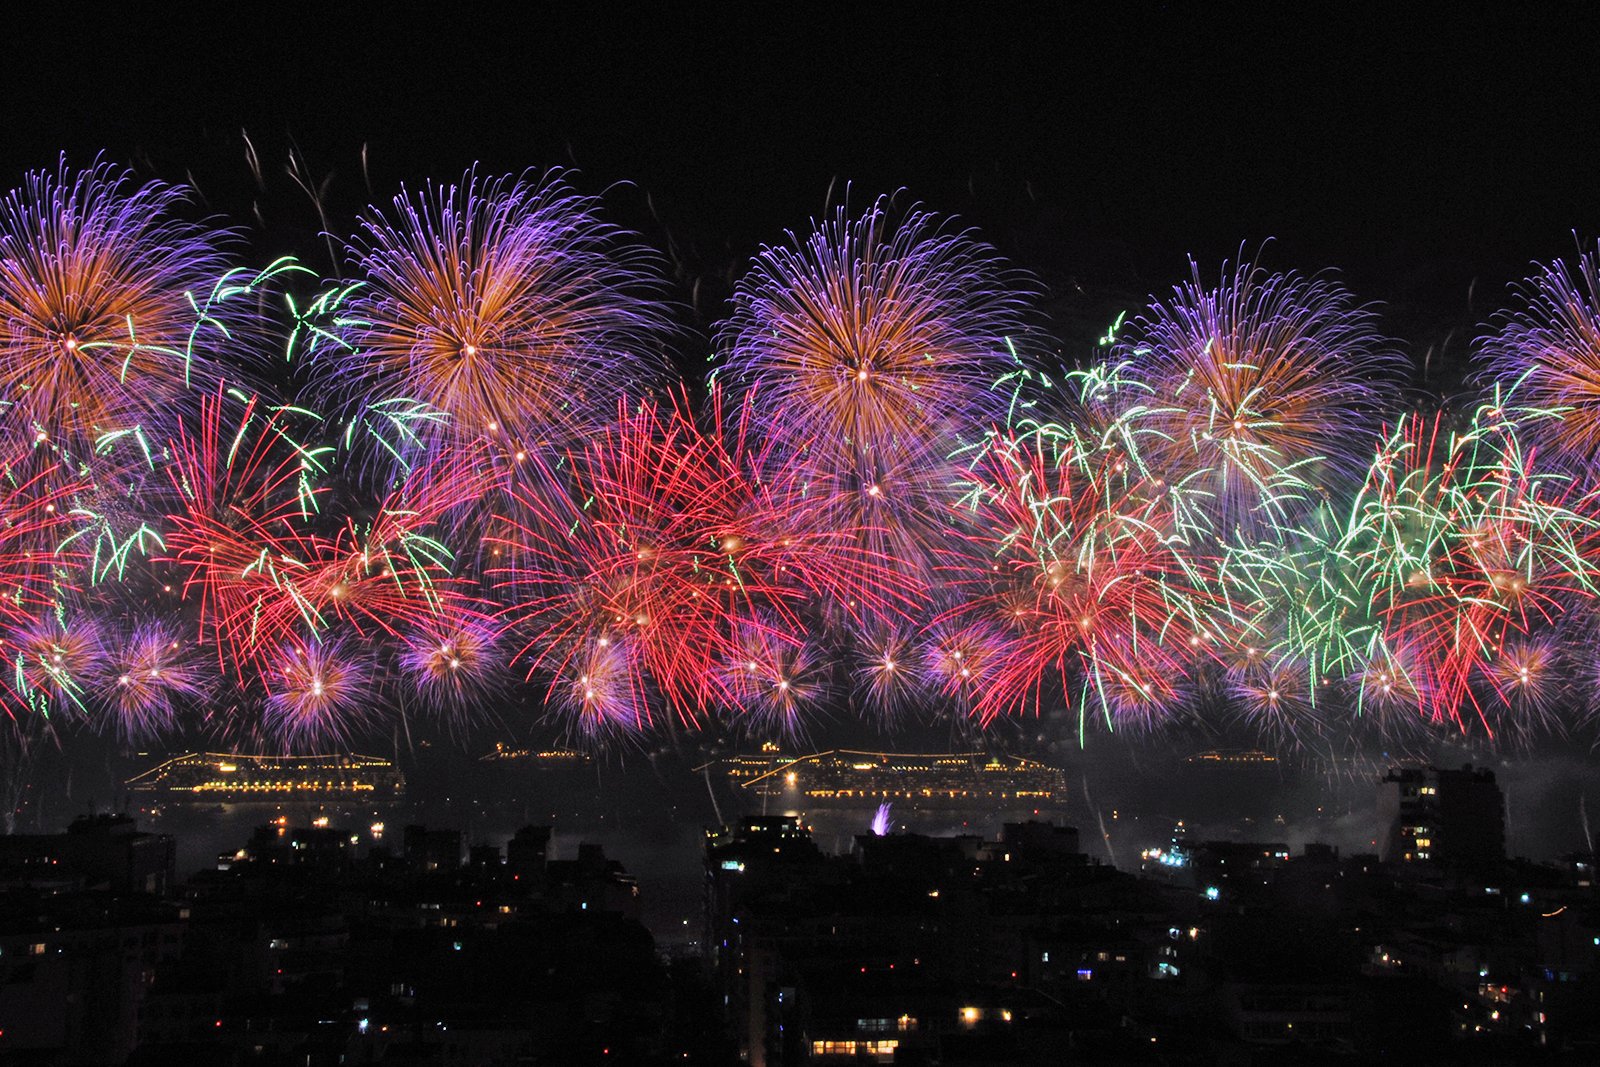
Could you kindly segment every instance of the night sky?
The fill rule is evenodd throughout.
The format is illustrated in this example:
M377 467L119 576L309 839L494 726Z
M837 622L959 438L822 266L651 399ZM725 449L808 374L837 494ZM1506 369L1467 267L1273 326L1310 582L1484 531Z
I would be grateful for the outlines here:
M455 177L476 160L487 173L576 166L583 190L606 193L610 213L668 255L686 325L703 335L750 252L848 195L857 204L894 189L975 225L1044 288L1043 304L1071 362L1108 315L1181 278L1189 253L1214 277L1222 259L1271 239L1263 260L1273 268L1339 269L1361 297L1385 304L1388 328L1408 342L1418 362L1455 330L1423 384L1451 386L1466 338L1532 260L1567 254L1600 232L1600 65L1593 59L1600 21L1591 8L1512 5L1493 11L1382 5L788 5L696 5L682 12L626 5L529 5L499 18L445 5L233 6L123 8L63 3L6 28L0 178L8 186L63 151L80 164L100 152L147 175L196 182L210 211L247 230L260 255L294 252L326 266L317 210L285 172L292 151L340 234L367 200L392 196L402 181ZM247 132L266 180L259 189L245 160ZM681 362L693 369L705 345L689 332Z
M454 181L475 161L486 175L569 166L581 191L604 194L609 215L662 252L680 308L679 366L697 375L729 289L755 250L847 198L857 205L894 191L974 225L1041 288L1040 304L1065 362L1078 362L1112 316L1184 277L1191 254L1210 278L1242 248L1275 269L1339 269L1359 297L1382 303L1385 328L1406 341L1424 387L1443 393L1459 384L1470 336L1532 262L1569 254L1600 236L1600 20L1597 8L1509 5L1493 10L1405 5L969 4L640 5L530 4L498 17L452 5L130 5L59 3L7 21L0 49L0 187L66 154L79 167L96 157L199 188L199 211L239 228L255 265L292 253L328 273L339 267L319 231L348 235L362 206L428 179Z

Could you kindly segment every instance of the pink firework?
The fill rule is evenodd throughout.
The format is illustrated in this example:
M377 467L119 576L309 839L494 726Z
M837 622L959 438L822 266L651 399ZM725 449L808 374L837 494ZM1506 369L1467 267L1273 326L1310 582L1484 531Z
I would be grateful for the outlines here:
M1563 729L1558 710L1560 702L1574 693L1575 687L1570 684L1570 670L1552 636L1517 637L1506 642L1484 668L1485 680L1493 694L1488 713L1502 737L1508 734L1515 740L1525 741L1541 734L1558 733Z
M1004 629L1005 639L991 681L977 699L973 710L983 721L1039 703L1046 685L1066 694L1078 684L1098 693L1109 715L1113 703L1138 703L1143 717L1153 716L1162 698L1179 694L1191 670L1196 649L1209 644L1207 613L1211 605L1195 561L1183 549L1163 495L1146 493L1144 485L1120 470L1102 468L1099 454L1085 454L1074 440L1045 429L1026 436L997 438L971 470L968 497L975 559L951 575L964 600L948 617L981 619ZM1111 700L1112 691L1129 699Z
M826 692L823 659L806 635L791 635L757 622L746 626L742 637L739 657L728 665L729 686L751 732L761 736L795 739L804 736L806 714L816 706Z
M952 619L933 625L920 641L920 671L926 685L964 713L973 709L991 688L1006 651L1007 635L993 623L981 621L959 625Z
M484 621L471 614L451 613L441 615L423 624L408 635L401 657L401 666L424 701L435 708L455 712L474 711L502 685L505 657L495 630Z
M637 699L653 693L687 722L707 708L738 705L723 667L740 659L743 629L758 616L791 633L804 631L808 612L825 601L849 600L848 590L875 590L854 540L812 522L799 487L782 479L764 480L743 449L741 437L702 432L683 405L667 411L648 403L623 412L614 426L565 458L572 495L564 499L518 496L528 518L500 543L509 564L495 571L512 599L506 615L524 639L521 655L535 669L567 679L573 673L566 661L604 647L629 649L626 664L640 673L626 688Z
M1231 672L1227 692L1240 719L1264 740L1280 749L1299 748L1320 734L1323 727L1310 674L1305 665L1297 660L1285 657L1245 671Z
M347 744L354 733L373 719L375 695L371 660L339 639L295 640L284 643L276 652L265 679L268 691L263 723L267 737L285 750L298 751L322 746Z
M548 703L566 725L568 731L584 744L598 744L639 735L650 723L649 705L640 666L635 660L635 646L625 638L617 639L602 635L584 641L576 648L562 652L549 691Z
M768 433L781 440L786 457L815 456L820 470L863 459L893 467L905 461L941 461L954 439L1003 417L1005 397L991 388L1014 364L1010 343L1025 334L1017 287L992 250L968 233L949 231L931 214L914 209L899 220L885 198L854 220L841 209L803 239L792 234L790 246L764 248L734 293L735 312L721 333L721 367L742 389L761 392Z
M100 704L105 708L105 725L126 742L145 741L169 732L175 727L182 711L199 707L209 694L211 681L192 642L182 638L161 623L146 622L119 636L112 644L99 685Z
M909 710L926 702L928 694L920 676L916 642L910 633L896 629L882 629L877 634L862 641L857 651L857 661L853 673L854 684L871 712L885 725L892 725Z

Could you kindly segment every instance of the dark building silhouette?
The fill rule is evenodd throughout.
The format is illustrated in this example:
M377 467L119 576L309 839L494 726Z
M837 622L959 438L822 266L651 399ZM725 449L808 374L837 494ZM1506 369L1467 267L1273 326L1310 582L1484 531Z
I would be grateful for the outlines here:
M506 864L513 873L530 874L543 872L546 864L552 828L548 826L527 826L517 830L506 846Z
M421 825L409 825L404 829L403 844L406 859L425 870L452 870L462 865L463 835L459 830L431 829Z
M1380 858L1387 863L1427 863L1462 872L1487 873L1505 862L1504 801L1492 771L1467 765L1458 770L1411 767L1391 769L1379 783Z
M175 846L172 836L139 831L133 819L126 815L104 814L75 818L64 834L0 836L0 878L8 882L65 882L87 887L102 886L118 892L163 893L174 883Z

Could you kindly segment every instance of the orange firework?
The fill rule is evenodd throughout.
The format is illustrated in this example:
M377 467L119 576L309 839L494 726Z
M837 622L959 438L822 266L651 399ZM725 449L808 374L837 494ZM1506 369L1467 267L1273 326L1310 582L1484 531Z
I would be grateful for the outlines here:
M0 203L0 394L10 403L5 415L16 431L39 437L64 438L78 454L88 454L97 438L165 418L198 370L195 339L200 326L195 294L203 301L222 270L217 233L172 218L171 210L185 198L181 190L159 183L134 186L130 175L105 165L74 173L63 164L54 172L36 172Z
M951 502L941 467L947 454L1005 417L1007 398L995 383L1017 365L1012 342L1026 331L1018 287L991 249L968 234L944 229L936 217L915 209L897 223L890 202L882 199L855 220L841 210L803 239L791 234L791 246L764 248L734 293L735 312L721 332L721 369L745 395L756 394L775 461L807 471L815 493L830 503L832 526L862 531L864 545L891 558L898 582L928 579L935 564L929 551L943 536L941 520Z
M396 197L391 212L374 210L350 251L367 283L351 307L352 347L335 370L357 403L400 398L425 404L443 417L424 427L420 447L430 451L441 440L494 439L510 451L568 444L614 412L618 396L646 388L655 368L647 353L662 322L648 255L598 218L594 200L577 195L556 177L537 184L508 178L484 181L470 171L459 184Z
M1483 351L1489 375L1505 384L1516 383L1514 393L1519 403L1561 415L1559 419L1537 420L1533 425L1536 439L1579 463L1587 485L1593 483L1581 461L1591 460L1600 448L1600 252L1584 253L1572 267L1559 260L1543 267L1521 288L1521 307L1504 315L1498 329L1485 340Z
M1313 498L1332 481L1359 478L1362 458L1351 446L1350 427L1365 424L1384 406L1382 387L1395 385L1401 360L1374 329L1374 317L1334 281L1267 272L1246 262L1224 273L1217 287L1206 287L1197 271L1164 302L1154 302L1120 343L1117 356L1147 391L1135 392L1146 461L1168 480L1186 479L1191 490L1212 494L1225 529L1253 511L1279 512L1288 500Z

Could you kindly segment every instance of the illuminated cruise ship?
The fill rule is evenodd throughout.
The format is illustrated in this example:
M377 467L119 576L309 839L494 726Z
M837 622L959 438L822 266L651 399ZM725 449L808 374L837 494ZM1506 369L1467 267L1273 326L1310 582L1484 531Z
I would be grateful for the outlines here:
M1038 806L1065 801L1063 773L1057 768L1025 758L977 753L909 754L838 749L797 757L782 754L769 747L759 754L728 757L696 769L723 774L733 786L751 797L821 806L845 806L868 802L897 802L912 806L945 807L1020 802Z
M131 793L149 795L172 801L236 801L346 798L395 799L404 793L404 778L390 760L357 754L276 756L229 753L187 753L166 760L127 781L126 786Z

